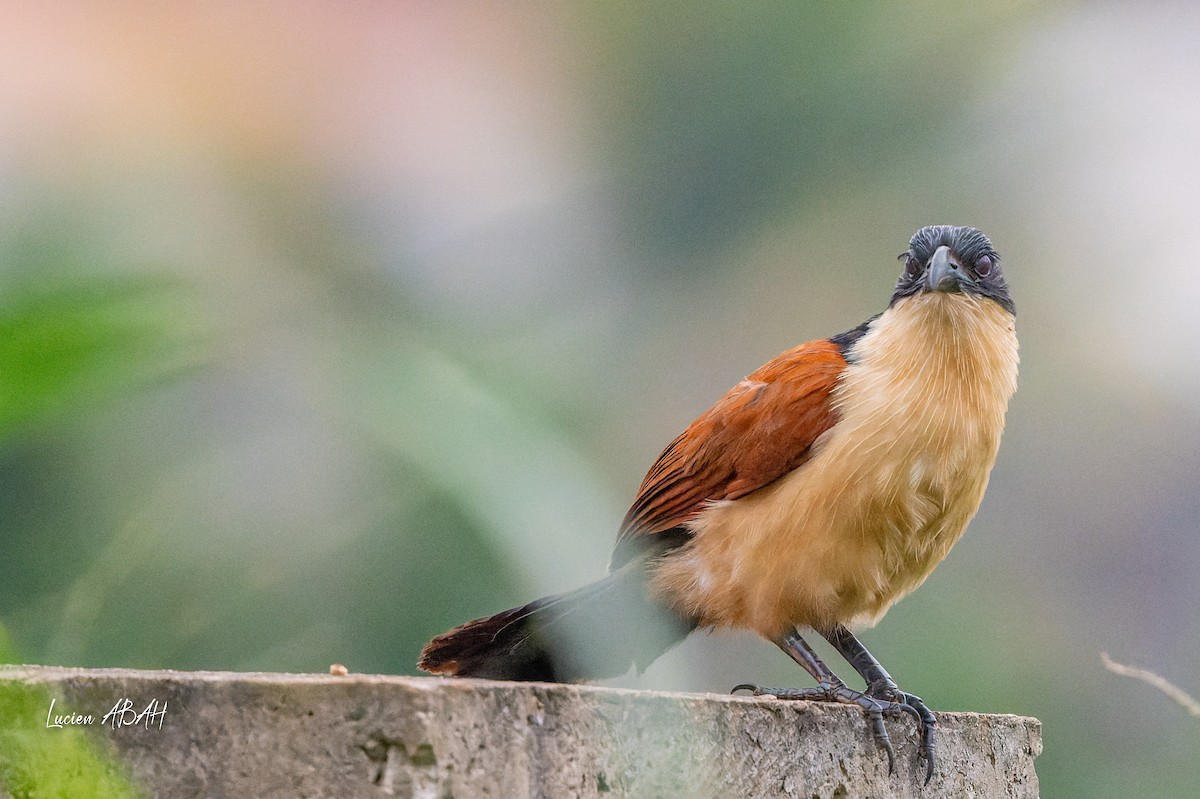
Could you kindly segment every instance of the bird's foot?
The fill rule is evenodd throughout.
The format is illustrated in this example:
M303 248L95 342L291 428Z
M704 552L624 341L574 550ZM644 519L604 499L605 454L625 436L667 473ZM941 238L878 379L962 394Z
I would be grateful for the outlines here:
M920 698L886 685L869 687L865 693L850 688L840 681L813 688L772 688L746 684L737 685L732 692L747 690L754 696L770 696L783 700L802 700L832 702L855 705L862 708L870 724L875 742L887 754L889 774L894 773L894 750L883 720L884 716L908 715L918 722L920 731L920 751L926 762L926 785L930 781L934 768L934 733L937 723L936 718Z

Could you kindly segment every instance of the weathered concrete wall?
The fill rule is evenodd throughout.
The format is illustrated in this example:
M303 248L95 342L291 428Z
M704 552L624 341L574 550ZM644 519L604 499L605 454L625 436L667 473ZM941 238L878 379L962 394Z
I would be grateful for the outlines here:
M590 687L426 678L70 669L24 667L0 670L0 678L43 683L58 697L54 713L93 715L95 728L111 738L137 778L158 798L189 797L401 797L408 799L509 799L773 797L803 799L838 797L1036 797L1039 789L1033 761L1041 749L1039 721L1030 718L940 713L940 762L930 786L922 786L923 768L917 757L915 728L909 720L888 720L897 755L897 773L890 775L858 708L716 695L666 694ZM116 728L101 725L102 716L127 697L133 706L125 722L154 702L166 714Z

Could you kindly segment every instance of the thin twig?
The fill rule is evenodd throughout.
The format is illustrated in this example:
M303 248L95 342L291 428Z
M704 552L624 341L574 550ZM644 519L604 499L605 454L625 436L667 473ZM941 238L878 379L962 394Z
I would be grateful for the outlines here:
M1142 681L1158 689L1184 708L1188 713L1195 717L1200 718L1200 703L1186 692L1156 673L1143 669L1120 664L1112 661L1106 653L1102 652L1100 656L1105 668L1117 674L1134 678Z

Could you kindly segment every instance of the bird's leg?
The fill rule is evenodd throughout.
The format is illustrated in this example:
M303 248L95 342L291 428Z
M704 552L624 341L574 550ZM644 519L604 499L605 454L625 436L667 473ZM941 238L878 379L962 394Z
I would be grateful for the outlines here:
M883 721L883 715L899 712L915 712L903 703L878 699L850 688L826 666L797 632L793 630L785 634L774 642L809 673L818 683L818 688L800 689L770 688L747 684L738 685L732 691L749 690L755 696L770 696L786 700L804 700L834 702L857 705L862 709L870 721L874 738L878 746L884 750L888 758L889 773L894 772L894 751Z
M850 630L843 626L839 625L827 632L822 632L823 637L849 662L862 677L866 684L866 694L884 704L900 704L910 710L920 723L921 751L926 760L926 784L930 781L934 768L934 744L937 722L934 715L920 698L900 690L891 676Z

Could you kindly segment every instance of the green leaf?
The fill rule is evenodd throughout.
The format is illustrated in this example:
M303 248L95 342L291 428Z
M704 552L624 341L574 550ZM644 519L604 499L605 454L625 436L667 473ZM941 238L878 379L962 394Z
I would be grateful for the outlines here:
M0 303L0 441L31 425L86 410L124 390L139 387L195 364L197 336L184 311L178 292L162 281L115 281L93 279L50 290L7 289Z

